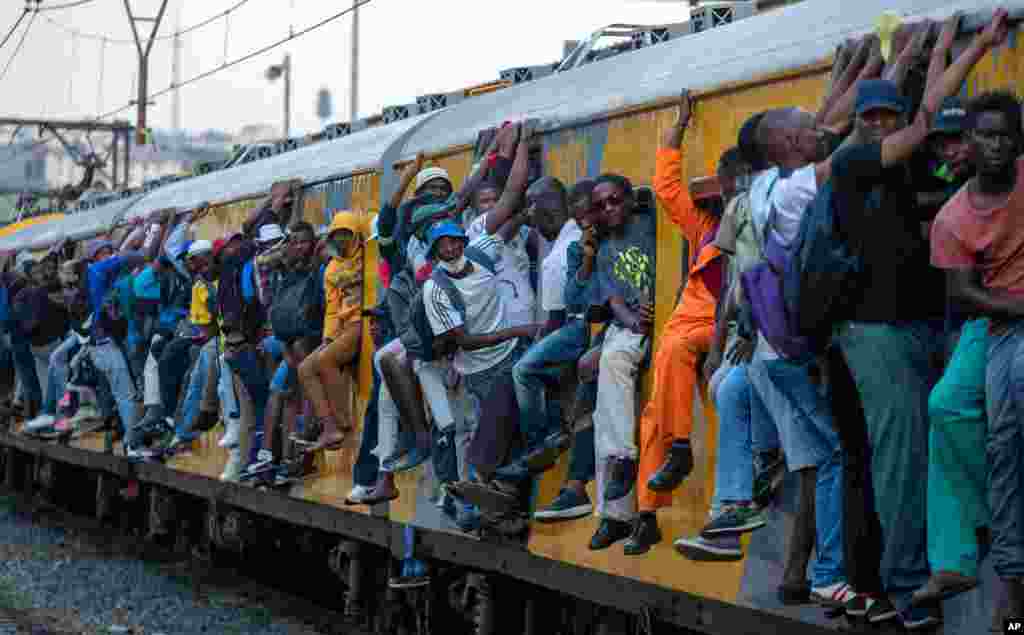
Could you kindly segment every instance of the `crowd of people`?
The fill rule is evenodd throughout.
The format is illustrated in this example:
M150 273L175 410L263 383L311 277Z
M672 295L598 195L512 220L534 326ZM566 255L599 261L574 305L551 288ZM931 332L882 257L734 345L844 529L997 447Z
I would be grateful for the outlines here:
M676 122L663 131L651 189L612 173L568 185L538 173L534 122L509 123L494 131L460 190L445 171L416 157L373 222L357 211L337 210L323 235L291 212L297 188L281 183L236 232L214 242L192 238L205 206L185 215L170 210L134 228L121 240L56 245L41 260L19 252L0 280L0 317L14 398L3 410L25 418L24 434L61 436L101 428L122 439L125 456L144 461L190 450L197 436L223 422L221 446L230 450L222 480L276 486L309 474L311 453L339 450L355 428L354 385L364 319L370 319L375 371L347 504L374 505L399 498L394 476L428 462L440 487L436 502L457 529L521 537L531 521L566 522L596 513L600 521L588 548L641 556L663 539L657 519L694 468L695 394L706 383L718 415L713 503L702 531L674 542L681 556L702 562L742 559L741 535L764 527L786 472L796 473L797 503L779 595L785 605L814 602L875 624L899 619L910 630L940 623L942 601L979 585L979 561L990 556L1000 582L991 626L1000 633L1004 616L1024 614L1024 511L1020 390L1024 235L1014 224L1024 202L1021 102L1008 92L989 92L965 102L955 95L976 63L1007 36L1007 13L1001 9L958 55L951 53L959 21L922 22L884 58L877 38L867 37L840 52L820 111L778 107L749 117L712 178L683 184L682 165L693 103L684 91ZM654 342L658 214L677 227L688 245L688 275L672 313ZM558 497L538 506L531 484L568 451L569 470ZM369 241L377 242L380 303L364 308L364 254ZM641 405L639 377L650 367L654 388ZM595 480L596 506L586 489Z

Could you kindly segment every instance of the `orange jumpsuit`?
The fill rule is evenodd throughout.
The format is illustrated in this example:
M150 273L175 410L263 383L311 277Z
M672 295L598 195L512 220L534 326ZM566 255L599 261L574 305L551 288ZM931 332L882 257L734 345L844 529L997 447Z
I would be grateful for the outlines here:
M663 330L653 362L654 378L652 394L643 412L640 424L640 453L637 488L639 512L648 512L672 505L672 493L651 491L647 486L648 479L655 474L667 457L673 439L689 439L693 425L695 391L700 371L697 367L700 356L708 351L713 334L717 299L721 277L721 252L709 243L693 256L686 286L679 303ZM654 188L662 207L687 240L691 254L716 231L719 218L696 207L681 179L681 150L661 148L657 152Z

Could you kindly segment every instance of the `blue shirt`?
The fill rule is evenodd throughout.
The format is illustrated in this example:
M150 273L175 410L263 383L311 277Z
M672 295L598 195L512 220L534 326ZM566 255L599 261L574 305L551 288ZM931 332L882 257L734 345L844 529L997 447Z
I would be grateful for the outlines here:
M133 268L145 263L145 256L140 252L126 252L89 265L87 272L87 286L90 309L93 315L93 337L102 338L108 336L109 324L109 317L105 317L102 310L107 296L114 287L122 271Z

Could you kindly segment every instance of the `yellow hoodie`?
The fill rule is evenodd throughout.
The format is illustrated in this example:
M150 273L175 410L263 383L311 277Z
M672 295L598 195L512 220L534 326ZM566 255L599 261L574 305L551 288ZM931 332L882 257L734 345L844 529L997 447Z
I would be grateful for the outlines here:
M368 226L365 218L355 212L344 210L335 213L328 235L344 229L352 231L356 238L355 243L350 243L347 254L339 258L333 258L326 268L324 281L325 295L324 338L330 340L337 338L344 326L361 320L362 304L363 260L364 244Z

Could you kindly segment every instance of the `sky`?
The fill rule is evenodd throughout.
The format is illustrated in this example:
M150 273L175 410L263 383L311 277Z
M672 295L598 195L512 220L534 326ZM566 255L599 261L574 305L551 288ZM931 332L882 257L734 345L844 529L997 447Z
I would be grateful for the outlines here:
M372 0L360 9L360 47L359 118L380 112L384 106L414 102L417 95L452 91L497 79L502 69L550 63L561 59L564 41L582 39L597 29L613 23L658 24L684 21L688 16L687 0L517 0L505 4L488 0ZM138 63L134 44L107 43L75 36L45 18L82 32L124 40L132 40L123 0L94 0L79 7L39 13L26 34L23 47L0 80L3 115L60 118L89 118L119 108L135 98ZM218 129L233 133L250 124L282 125L284 103L282 82L271 83L263 76L269 65L280 63L286 51L291 54L293 73L291 136L319 131L325 123L350 120L349 89L352 19L350 14L264 54L180 89L182 127L191 130ZM242 56L351 6L351 0L251 0L229 16L182 37L180 77L184 80ZM166 35L221 13L239 0L170 0L159 34ZM150 57L150 93L169 87L172 79L173 40L156 42ZM166 94L149 108L149 126L157 128L173 127L172 93ZM0 1L0 35L6 34L22 12L21 0ZM334 115L325 122L317 118L316 94L324 86L332 92ZM0 52L0 74L25 31L28 17ZM155 16L160 0L128 0L137 15ZM116 116L135 122L134 107ZM65 4L70 0L44 0L42 6ZM140 29L148 31L152 24L140 21Z

